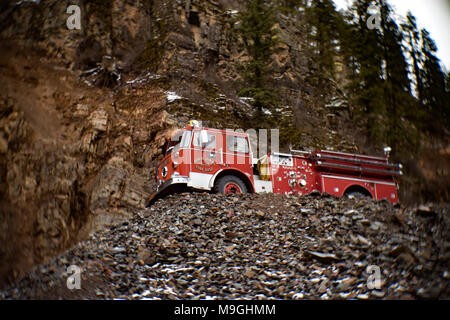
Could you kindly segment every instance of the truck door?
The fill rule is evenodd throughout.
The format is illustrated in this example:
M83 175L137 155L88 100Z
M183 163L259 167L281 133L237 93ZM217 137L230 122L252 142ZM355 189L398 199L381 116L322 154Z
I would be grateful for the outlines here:
M221 150L223 143L223 135L218 132L202 129L204 130L198 129L199 130L194 130L191 149L191 157L190 180L189 186L200 189L209 189L209 183L214 174L219 170L219 165L221 162L222 154L217 150Z
M243 172L249 173L251 175L252 173L250 169L252 165L251 153L250 152L248 137L228 133L226 136L226 144L224 161L224 165L230 168L235 168Z

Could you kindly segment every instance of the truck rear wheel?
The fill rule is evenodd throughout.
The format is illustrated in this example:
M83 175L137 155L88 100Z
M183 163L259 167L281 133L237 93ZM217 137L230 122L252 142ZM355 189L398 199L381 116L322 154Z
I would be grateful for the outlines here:
M371 196L370 194L364 193L360 191L352 191L345 194L349 199L367 199L371 198Z
M215 186L215 192L219 193L228 194L233 194L248 193L247 187L243 181L237 177L235 176L230 175L226 176L220 177Z
M366 195L360 192L356 192L358 191L354 192L351 192L347 194L347 197L351 199L358 198L362 198L367 197Z

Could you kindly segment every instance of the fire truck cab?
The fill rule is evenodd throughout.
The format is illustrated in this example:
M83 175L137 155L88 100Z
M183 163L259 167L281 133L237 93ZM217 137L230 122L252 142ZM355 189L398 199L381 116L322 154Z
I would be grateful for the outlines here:
M312 152L291 150L290 154L280 153L270 153L258 159L254 159L248 134L234 131L199 127L193 123L175 133L166 143L165 155L156 172L157 192L151 197L161 196L174 189L182 189L191 188L199 190L212 190L218 193L258 193L269 192L296 195L302 195L314 192L326 193L338 196L367 196L378 200L385 199L397 204L398 200L396 177L401 174L401 165L389 163L388 158L319 150Z
M189 125L174 134L167 143L165 155L157 171L157 177L158 191L162 191L172 185L181 185L202 190L213 190L224 193L241 193L254 192L252 154L248 135L243 133L203 128Z

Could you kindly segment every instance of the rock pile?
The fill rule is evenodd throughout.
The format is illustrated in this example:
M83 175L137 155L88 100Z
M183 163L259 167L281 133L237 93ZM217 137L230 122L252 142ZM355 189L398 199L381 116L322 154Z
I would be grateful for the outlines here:
M70 298L106 299L360 299L450 298L449 282L450 240L448 206L423 206L417 209L408 209L385 202L376 202L369 199L352 199L313 195L302 197L290 197L275 194L226 196L205 193L197 194L183 193L160 200L128 221L103 232L97 233L68 252L37 268L20 281L0 292L0 299ZM81 290L69 290L66 286L70 264L81 267Z

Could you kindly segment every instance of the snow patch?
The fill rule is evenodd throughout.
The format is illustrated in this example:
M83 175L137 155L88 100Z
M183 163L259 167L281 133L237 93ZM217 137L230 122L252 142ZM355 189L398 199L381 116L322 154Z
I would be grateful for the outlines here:
M228 9L227 14L232 15L236 15L240 12L237 10L229 10Z
M267 115L272 115L272 112L269 110L265 108L262 108L263 113Z
M248 97L239 97L239 99L241 102L242 103L246 106L250 108L251 108L251 104L250 106L249 102L253 102L254 100L254 98Z
M161 76L156 74L153 74L149 72L148 73L142 76L136 78L136 79L129 81L126 82L127 85L133 84L135 83L140 84L149 80L153 80L161 78Z
M15 4L18 6L20 6L22 3L27 2L33 2L38 4L42 1L40 0L22 0L17 3Z
M167 100L169 103L177 100L181 99L183 98L175 93L175 92L174 92L169 91L165 92L167 96Z

